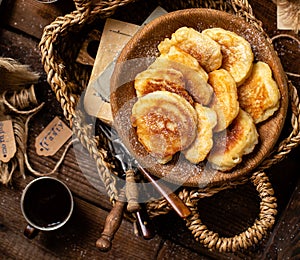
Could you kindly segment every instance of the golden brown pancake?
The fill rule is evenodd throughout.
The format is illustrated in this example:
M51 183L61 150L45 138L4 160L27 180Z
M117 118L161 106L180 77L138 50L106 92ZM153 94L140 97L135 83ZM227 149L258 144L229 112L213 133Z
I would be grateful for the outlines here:
M213 129L217 122L217 118L216 113L211 108L205 107L200 104L196 103L195 107L198 117L197 130L197 134L195 139L193 143L185 150L182 152L187 160L194 164L196 164L204 160L210 151L213 145Z
M167 91L178 94L183 97L189 102L193 105L193 100L185 88L185 82L183 76L181 72L170 67L156 66L157 67L150 68L138 74L135 79L134 86L136 90L137 96L138 97L145 95L152 92L160 90L163 91Z
M213 131L218 132L226 129L239 113L239 105L236 84L229 72L223 69L219 69L209 73L209 81L208 81L213 88L214 92L214 96L210 107L216 112L217 116L217 124Z
M240 109L239 113L237 117L228 128L227 130L219 133L215 134L214 139L214 145L208 157L208 160L211 164L213 168L222 171L226 171L230 170L242 161L242 156L251 153L258 142L258 134L255 125L251 116L246 112Z
M160 57L166 58L173 61L180 63L188 67L189 68L194 70L198 72L205 81L207 82L208 78L208 74L205 71L199 64L197 60L192 56L186 52L185 52L178 48L174 46L171 46L168 53L162 53Z
M221 28L213 28L205 30L201 33L210 37L221 45L222 55L223 55L222 68L226 69L232 76L236 82L237 86L241 85L250 74L251 72L254 56L251 47L250 43L242 37L231 31L225 30Z
M217 69L221 67L222 61L222 57L221 48L219 44L206 35L199 32L192 28L185 27L181 27L172 34L171 39L167 38L158 45L158 48L161 54L168 53L171 47L174 46L189 54L195 58L199 62L200 66L204 68L206 72L209 72Z
M160 56L155 60L153 64L151 64L149 68L156 69L160 70L161 68L170 69L174 69L181 72L183 76L184 83L184 87L189 94L194 100L194 101L205 105L209 103L212 97L213 91L212 87L204 80L199 72L181 63Z
M195 140L197 125L197 113L190 103L180 96L176 94L165 91L155 91L139 98L132 108L132 117L131 115L132 124L136 129L138 139L143 145L147 151L161 163L165 163L172 159L172 157L175 153L188 147Z
M267 119L274 114L275 111L279 108L280 100L280 93L277 84L272 77L272 72L268 64L262 62L258 62L253 66L253 70L251 75L242 86L239 87L238 92L239 99L241 108L248 112L252 117L255 123L261 122Z

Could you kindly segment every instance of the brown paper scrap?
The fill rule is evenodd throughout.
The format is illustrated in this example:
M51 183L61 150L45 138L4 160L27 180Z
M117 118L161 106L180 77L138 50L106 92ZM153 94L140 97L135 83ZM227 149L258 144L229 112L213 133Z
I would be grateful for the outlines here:
M72 131L60 118L56 116L47 126L37 137L35 141L36 153L41 156L51 156L55 154L65 143L72 135Z
M9 162L14 156L16 152L16 145L14 133L13 129L12 120L9 119L7 120L0 121L0 160L5 163Z

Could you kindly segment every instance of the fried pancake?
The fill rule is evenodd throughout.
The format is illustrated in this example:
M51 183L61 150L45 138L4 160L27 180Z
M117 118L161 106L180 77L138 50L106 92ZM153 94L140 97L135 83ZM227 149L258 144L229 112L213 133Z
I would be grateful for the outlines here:
M153 64L151 64L149 68L156 69L160 70L161 68L170 69L174 69L182 73L184 82L185 82L184 87L189 94L193 99L194 101L205 105L210 102L213 94L213 90L211 86L204 80L199 72L179 62L174 61L164 57L160 56L155 60ZM187 99L183 94L177 93L183 96Z
M197 121L197 114L192 105L179 95L165 91L155 91L139 98L132 108L132 113L131 120L133 127L136 127L136 132L139 140L150 154L157 159L159 163L167 163L175 153L188 147L194 140L196 135Z
M267 119L274 114L275 111L279 108L280 100L280 93L277 84L272 77L272 72L268 64L262 62L258 62L254 64L252 73L243 85L239 87L238 92L239 99L241 108L248 112L252 117L255 123L261 122Z
M207 82L208 78L208 74L205 71L199 64L198 62L194 57L178 48L174 46L171 46L168 53L161 54L161 57L167 58L168 59L182 64L193 70L197 71L206 82Z
M214 145L208 157L208 160L211 164L213 168L222 171L226 171L230 170L242 161L242 156L251 153L258 142L258 134L255 125L251 116L246 112L240 109L239 113L237 117L228 128L227 130L220 133L215 134L214 139Z
M198 117L197 130L197 134L195 139L193 143L185 150L182 152L187 160L194 164L196 164L204 160L210 151L213 145L213 129L217 122L217 118L216 113L211 108L205 107L200 104L196 103L195 107Z
M221 28L213 28L205 30L201 33L210 37L221 45L222 55L223 55L222 68L226 69L232 76L236 82L238 86L241 85L250 74L251 72L254 56L251 47L250 43L242 37L231 31L225 30Z
M209 79L208 81L213 88L214 92L214 96L210 106L217 114L217 124L213 131L217 132L221 131L227 128L234 119L235 119L239 112L239 106L236 83L229 72L223 69L219 69L209 73Z
M183 97L189 102L193 105L193 100L185 88L185 82L183 76L181 72L170 67L172 66L167 67L161 66L153 66L142 72L137 75L135 79L134 86L136 90L137 98L152 92L161 90L162 91L167 91L178 94Z
M171 47L175 46L185 52L186 52L192 56L199 62L200 66L204 68L206 72L209 72L217 69L221 67L222 61L222 56L221 49L220 45L209 37L197 31L192 28L185 27L181 27L172 34L171 39L167 38L158 45L158 48L161 54L168 53Z

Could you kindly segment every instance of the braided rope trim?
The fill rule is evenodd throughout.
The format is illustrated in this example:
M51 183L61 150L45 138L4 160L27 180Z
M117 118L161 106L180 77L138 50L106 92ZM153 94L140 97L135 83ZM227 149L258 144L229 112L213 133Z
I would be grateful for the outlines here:
M210 196L222 190L235 187L233 186L228 187L225 185L217 190L216 188L212 194L210 189L208 192L202 190L192 189L193 190L184 189L179 192L179 197L190 209L192 213L186 220L186 225L193 235L195 240L212 250L216 250L220 252L235 252L242 249L246 249L255 244L256 244L265 236L275 223L275 217L277 213L277 206L276 199L274 196L274 191L268 177L267 177L265 173L261 171L257 171L252 175L250 179L258 192L261 200L260 205L260 211L258 219L256 219L253 225L246 230L233 237L220 237L219 234L208 229L206 225L201 221L197 206L199 199ZM151 217L155 217L162 214L165 214L172 210L169 204L164 199L159 202L153 203L148 203L147 208L148 212ZM250 181L245 177L239 184L244 184Z
M81 111L77 111L72 121L73 125L73 131L81 143L87 150L92 158L95 160L99 176L105 187L108 195L112 204L118 199L119 193L116 187L116 180L115 175L118 175L114 171L113 166L107 162L107 153L105 149L99 148L99 139L94 136L91 126L85 123L84 116Z
M191 191L185 202L187 206L191 209L192 213L186 220L186 224L188 228L192 233L196 241L198 241L206 247L221 252L235 252L242 249L246 249L260 241L268 232L275 222L275 217L277 213L277 206L276 199L274 196L274 191L265 173L258 171L252 175L251 180L259 194L261 200L259 218L255 220L254 224L246 230L238 235L229 238L227 237L220 237L219 234L210 230L204 225L200 219L197 207L197 203L199 199L197 192Z

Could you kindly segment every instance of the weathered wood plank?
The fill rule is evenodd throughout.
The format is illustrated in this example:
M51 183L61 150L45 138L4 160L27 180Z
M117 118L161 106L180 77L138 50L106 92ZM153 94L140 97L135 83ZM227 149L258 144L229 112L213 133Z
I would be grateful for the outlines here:
M1 241L0 246L0 251L6 258L21 259L58 259L77 259L81 258L94 259L120 259L125 256L132 259L154 259L159 247L160 239L157 235L153 240L147 241L133 234L132 224L124 219L120 228L113 241L113 246L110 252L106 253L102 253L96 248L95 243L99 237L103 228L107 212L88 203L75 196L75 205L74 212L70 220L65 226L58 230L44 233L40 232L37 237L32 240L28 240L22 233L26 223L21 214L20 206L20 199L22 187L24 182L23 181L13 189L5 187L1 187L0 192L0 227L0 237Z
M5 21L8 25L27 34L37 38L41 38L43 30L43 28L51 22L55 20L56 17L61 16L70 12L75 9L75 7L72 0L59 1L55 3L50 4L46 4L40 3L34 0L8 0L3 2L3 6L2 7L5 12L3 10L3 19L1 16L1 20Z
M212 258L205 256L204 256L188 249L173 243L172 241L167 240L163 243L162 248L161 248L157 257L157 259L163 260L167 260L171 259L174 260L187 260L191 259L200 260L208 260Z
M55 175L64 181L71 189L76 195L90 202L103 208L110 209L111 207L107 193L102 182L97 173L95 162L93 160L86 151L82 151L78 156L80 156L80 160L81 166L79 167L78 161L74 153L74 149L71 147L65 158L63 163ZM29 157L33 168L46 173L52 170L62 154L62 150L58 152L55 156L51 157L42 157L36 156L34 148L31 144L29 147Z
M20 62L29 66L33 70L38 72L42 75L44 73L42 65L40 61L40 52L38 48L38 41L34 40L29 37L20 35L16 33L0 28L0 53L1 57L6 57L13 58ZM45 75L44 78L45 80Z
M263 255L264 259L300 259L300 181L298 181L298 184L285 211L279 221L277 226L274 231L274 234L270 240Z

